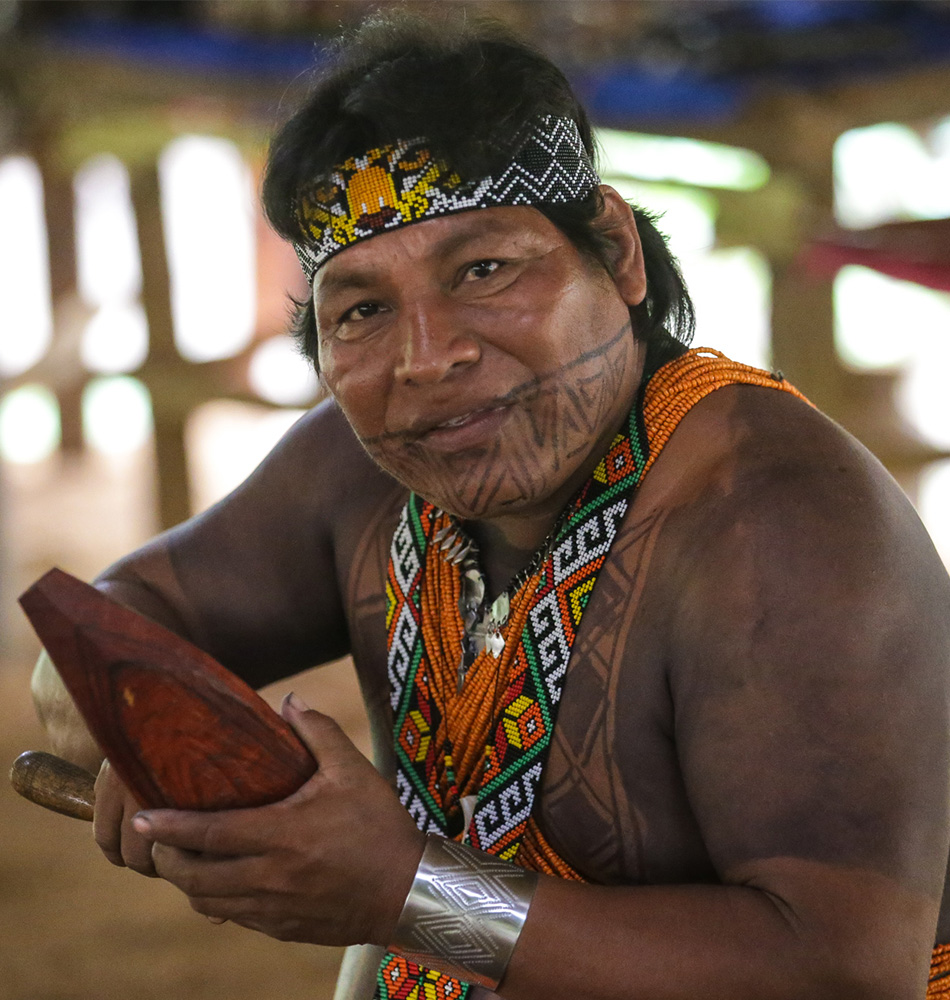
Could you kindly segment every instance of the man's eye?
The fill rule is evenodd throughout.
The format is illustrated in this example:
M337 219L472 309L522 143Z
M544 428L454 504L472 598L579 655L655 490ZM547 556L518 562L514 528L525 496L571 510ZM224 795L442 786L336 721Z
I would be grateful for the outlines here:
M504 265L501 261L490 259L486 259L474 263L467 268L463 276L463 280L483 279L489 277L497 272Z
M345 312L341 318L341 322L358 322L375 316L380 310L379 304L374 302L362 302Z

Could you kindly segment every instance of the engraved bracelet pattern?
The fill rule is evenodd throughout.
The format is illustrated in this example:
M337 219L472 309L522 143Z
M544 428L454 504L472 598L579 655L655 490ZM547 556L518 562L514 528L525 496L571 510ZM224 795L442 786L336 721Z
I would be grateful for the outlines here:
M501 981L521 932L538 880L537 874L473 848L439 836L430 835L394 933L394 938L389 950L413 962L494 990Z

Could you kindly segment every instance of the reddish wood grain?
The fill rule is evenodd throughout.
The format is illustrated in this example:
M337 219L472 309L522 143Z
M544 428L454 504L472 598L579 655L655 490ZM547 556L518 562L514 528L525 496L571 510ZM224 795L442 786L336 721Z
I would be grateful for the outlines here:
M19 601L103 753L142 806L193 809L243 808L274 802L294 792L315 772L316 764L289 725L248 686L210 656L167 629L108 599L93 587L56 568L47 573L22 595Z

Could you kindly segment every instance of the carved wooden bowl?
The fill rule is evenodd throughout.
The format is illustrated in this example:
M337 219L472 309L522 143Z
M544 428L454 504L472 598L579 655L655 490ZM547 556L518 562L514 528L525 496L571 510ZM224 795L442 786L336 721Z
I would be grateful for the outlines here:
M218 809L250 807L274 802L294 792L315 772L316 764L289 725L251 688L207 654L169 630L110 600L95 588L58 569L52 569L21 596L20 603L54 663L94 739L137 801L145 808Z

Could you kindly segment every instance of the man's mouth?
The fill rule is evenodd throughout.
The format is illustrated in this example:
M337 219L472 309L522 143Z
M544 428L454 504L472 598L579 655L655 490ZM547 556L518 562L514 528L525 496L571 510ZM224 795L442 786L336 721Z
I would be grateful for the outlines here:
M492 405L482 406L436 422L428 421L411 429L406 438L410 443L423 445L428 448L441 451L457 451L474 447L483 447L493 441L512 408L511 400L507 400Z
M423 436L428 432L458 427L462 426L471 421L476 420L488 414L507 408L508 403L495 406L480 408L442 422L430 427L428 431L423 431Z
M386 431L379 435L363 439L364 446L374 447L398 443L405 445L428 443L440 437L460 436L466 428L497 424L499 428L510 412L519 405L523 405L537 394L537 385L532 381L483 403L478 403L463 412L434 416L420 416L409 422L402 429Z

